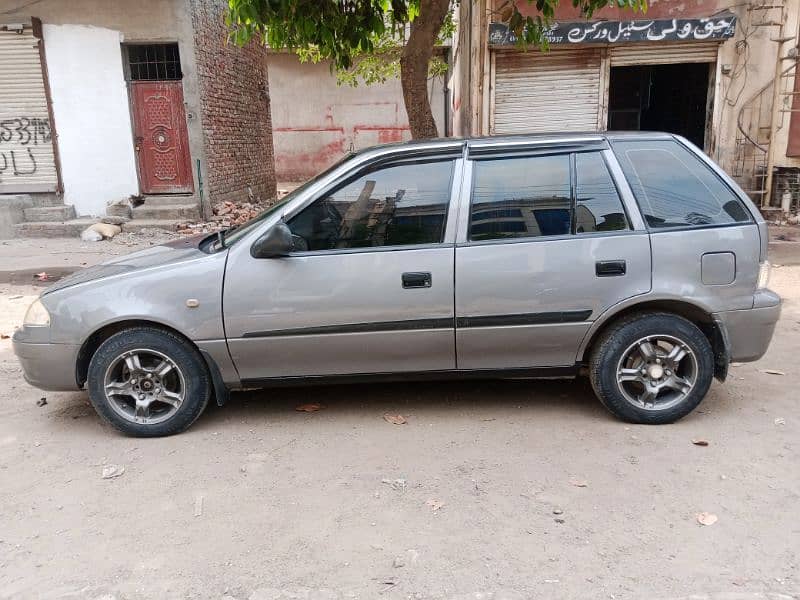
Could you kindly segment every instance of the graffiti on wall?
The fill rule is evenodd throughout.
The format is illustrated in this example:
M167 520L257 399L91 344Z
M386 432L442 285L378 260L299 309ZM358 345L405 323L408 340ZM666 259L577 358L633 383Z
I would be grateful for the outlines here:
M0 145L14 142L24 146L51 142L51 132L49 118L29 117L16 117L16 118L0 120Z
M0 183L6 176L21 177L33 175L37 172L38 166L34 149L41 145L47 145L49 152L52 137L49 119L45 118L20 116L12 118L0 120Z

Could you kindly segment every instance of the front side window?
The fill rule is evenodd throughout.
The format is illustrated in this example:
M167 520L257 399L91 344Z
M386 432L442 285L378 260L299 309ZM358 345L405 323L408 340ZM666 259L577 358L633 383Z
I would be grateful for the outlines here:
M294 235L296 251L311 251L438 243L443 242L453 167L452 161L405 163L378 167L325 194L289 220L287 224Z
M568 154L561 155L481 160L475 161L470 220L470 240L477 240L522 238L570 234L571 227L571 205L570 160Z
M658 228L733 224L751 221L750 215L741 201L705 163L678 142L672 140L614 141L613 148L649 227Z

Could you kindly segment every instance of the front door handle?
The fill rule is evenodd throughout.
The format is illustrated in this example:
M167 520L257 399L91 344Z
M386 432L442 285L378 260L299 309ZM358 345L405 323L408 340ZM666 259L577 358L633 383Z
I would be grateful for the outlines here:
M404 289L415 288L430 288L432 285L432 277L430 272L407 272L402 274L402 286Z
M599 277L622 276L626 274L626 260L612 260L610 261L596 261L596 276Z

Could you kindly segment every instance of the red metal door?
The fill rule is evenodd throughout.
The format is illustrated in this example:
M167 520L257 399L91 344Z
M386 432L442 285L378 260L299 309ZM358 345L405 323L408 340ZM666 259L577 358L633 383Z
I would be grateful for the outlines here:
M175 193L192 193L193 183L181 81L135 81L130 83L133 109L135 145L140 186L142 194Z

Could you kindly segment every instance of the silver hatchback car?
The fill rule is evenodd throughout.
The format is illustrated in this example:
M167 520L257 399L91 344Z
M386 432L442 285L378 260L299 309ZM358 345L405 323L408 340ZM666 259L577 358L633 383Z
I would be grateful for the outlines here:
M728 176L695 147L680 137L655 132L442 140L375 147L345 158L249 223L220 234L181 240L88 268L51 286L34 302L12 341L29 383L45 390L87 389L97 412L120 431L137 436L159 436L183 431L198 418L211 398L223 405L231 390L299 383L459 377L573 377L586 371L599 398L618 418L637 423L669 423L686 415L702 401L714 376L724 381L730 361L753 361L765 354L780 312L780 297L767 289L767 226L754 205Z

